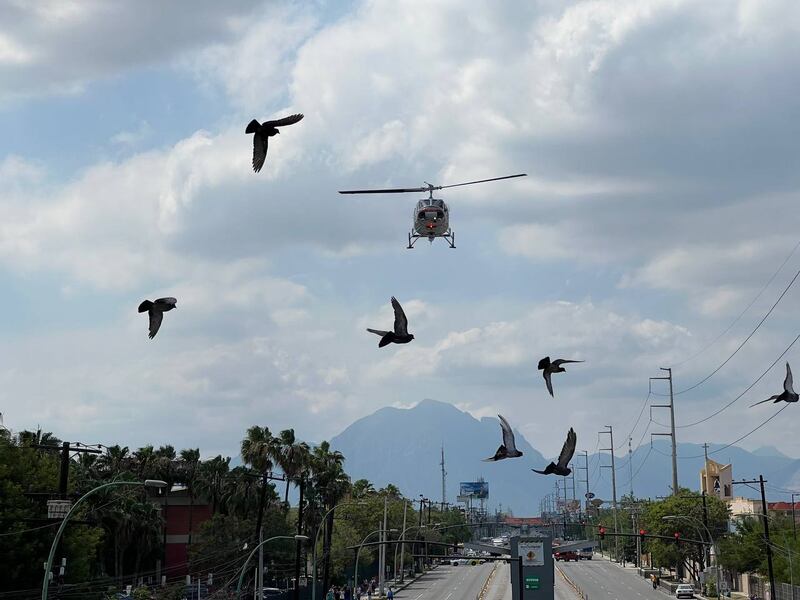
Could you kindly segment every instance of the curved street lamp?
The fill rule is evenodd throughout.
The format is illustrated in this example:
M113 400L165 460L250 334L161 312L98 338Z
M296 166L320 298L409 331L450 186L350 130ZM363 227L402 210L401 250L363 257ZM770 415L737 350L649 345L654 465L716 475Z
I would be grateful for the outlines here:
M718 557L716 547L716 543L707 526L699 519L685 515L667 515L662 517L662 521L684 519L702 527L707 534L715 554L715 561L717 564L715 565L717 598L720 599L720 579Z
M336 505L326 512L322 519L315 535L312 553L312 600L316 600L317 561L316 552L316 548L317 546L319 533L323 529L322 525L325 521L329 514L337 508L350 505L359 505L363 506L369 503L362 501L357 501L355 502L343 502Z
M358 583L357 575L358 571L358 563L361 550L368 539L374 534L383 532L394 533L398 532L397 528L392 528L386 530L380 529L373 531L366 535L359 545L356 553L354 571L354 588Z
M76 501L64 517L52 543L47 562L46 562L42 587L42 600L47 600L50 571L58 543L69 519L83 501L92 494L106 488L123 485L134 486L145 486L149 487L162 488L167 486L166 482L159 480L148 480L143 481L115 481L101 485L89 491Z
M268 542L278 539L293 539L297 541L307 541L309 536L301 535L296 535L292 536L274 536L263 541L256 545L246 560L241 570L241 574L238 581L235 598L239 599L241 588L244 578L246 572L247 566L257 551ZM299 587L299 581L294 583Z

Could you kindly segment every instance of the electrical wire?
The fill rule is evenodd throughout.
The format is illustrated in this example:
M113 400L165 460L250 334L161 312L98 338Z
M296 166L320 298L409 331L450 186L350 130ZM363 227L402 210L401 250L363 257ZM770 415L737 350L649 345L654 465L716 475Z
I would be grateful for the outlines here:
M633 434L641 418L649 400L652 395L652 391L648 391L648 393L643 403L638 416L633 426L620 445L615 448L615 450L618 450L625 445L625 443L629 437Z
M673 393L673 395L680 395L697 388L710 379L726 365L744 346L753 336L774 310L795 282L800 276L800 271L799 269L775 302L750 333L725 360L710 373L706 376L694 384L682 390ZM654 395L665 397L669 395L653 392Z
M697 421L691 423L676 425L676 429L681 429L691 427L705 422L727 409L740 399L756 385L761 379L767 375L795 344L800 338L800 333L794 339L774 361L770 365L766 370L759 375L757 379L748 386L738 395L732 400L711 414ZM666 427L668 425L662 425Z
M717 336L710 342L693 355L673 365L676 367L680 366L698 357L718 341L733 328L736 324L761 296L771 284L800 246L800 241L798 241L775 272L772 275L766 283L752 300L738 316Z
M780 414L780 413L791 405L787 403L775 413L753 429L747 433L735 440L717 449L708 452L709 455L718 453L734 445L760 429ZM704 454L699 455L685 456L677 456L681 459L686 459L705 458Z

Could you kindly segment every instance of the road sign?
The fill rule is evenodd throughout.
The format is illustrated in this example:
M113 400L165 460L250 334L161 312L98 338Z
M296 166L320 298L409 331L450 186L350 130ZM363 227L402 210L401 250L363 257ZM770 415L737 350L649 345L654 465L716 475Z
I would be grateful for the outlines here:
M523 566L544 566L544 546L542 542L534 541L530 541L526 542L520 542L518 548L519 555L523 557Z
M589 492L585 494L585 496L587 499L591 499L595 498L595 494L591 492Z
M525 579L525 590L538 590L540 587L540 581L539 577L533 576L526 576Z

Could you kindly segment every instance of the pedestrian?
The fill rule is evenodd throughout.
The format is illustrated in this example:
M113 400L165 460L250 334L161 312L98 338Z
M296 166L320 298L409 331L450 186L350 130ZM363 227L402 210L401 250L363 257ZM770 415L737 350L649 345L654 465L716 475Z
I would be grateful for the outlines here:
M389 600L393 600L394 596L393 591L391 587L389 587L388 590L387 599Z
M325 600L335 600L333 587L331 587L325 597Z

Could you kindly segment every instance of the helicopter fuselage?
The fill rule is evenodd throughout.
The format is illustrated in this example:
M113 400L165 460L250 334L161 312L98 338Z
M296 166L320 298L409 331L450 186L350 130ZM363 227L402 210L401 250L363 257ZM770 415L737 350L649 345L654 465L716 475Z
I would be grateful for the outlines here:
M443 200L430 197L418 201L414 210L413 217L413 227L414 231L418 236L431 238L442 237L449 233L449 211L447 205Z

